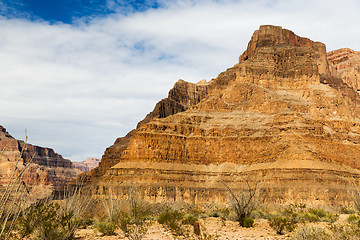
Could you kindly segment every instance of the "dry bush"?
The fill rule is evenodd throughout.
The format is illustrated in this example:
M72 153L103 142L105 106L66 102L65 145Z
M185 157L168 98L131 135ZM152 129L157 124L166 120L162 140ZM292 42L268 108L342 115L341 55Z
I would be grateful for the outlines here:
M253 223L253 219L250 217L252 212L256 209L257 204L257 199L259 182L257 180L252 186L248 180L245 180L246 185L246 189L242 191L238 194L235 194L232 189L223 182L223 184L227 189L230 195L232 200L231 205L236 215L236 221L238 221L241 226L246 227L252 227Z
M150 214L150 210L148 205L136 194L136 189L130 188L127 201L120 201L112 195L112 190L110 187L110 195L108 199L103 198L102 202L107 216L106 223L107 221L109 226L111 222L115 227L119 227L123 232L128 239L135 240L139 240L143 238L147 231L149 225L147 219ZM128 211L125 211L126 207L128 207ZM112 232L115 234L115 231Z

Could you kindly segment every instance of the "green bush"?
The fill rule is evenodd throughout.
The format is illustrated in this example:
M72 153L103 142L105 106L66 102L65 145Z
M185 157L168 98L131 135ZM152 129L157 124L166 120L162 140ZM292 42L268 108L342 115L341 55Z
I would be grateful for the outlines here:
M287 230L288 232L292 232L296 227L297 224L295 220L294 222L294 219L288 216L274 216L269 220L269 224L276 232L276 233L281 235L284 234L284 230Z
M254 221L254 219L250 217L245 217L243 220L242 226L248 228L253 227Z
M309 221L310 222L334 222L338 219L338 215L334 214L333 214L322 209L318 209L310 208L304 215L305 220Z
M324 228L311 226L309 227L305 227L301 228L293 234L292 238L290 239L295 240L328 240L332 239L329 233L326 232Z
M298 218L300 222L318 222L320 220L319 216L316 215L312 213L306 212L304 213L299 214Z
M358 225L336 225L332 224L329 228L331 232L332 236L331 240L332 239L341 240L359 240L360 238L360 229Z
M360 217L359 216L355 214L351 214L347 219L348 222L351 223L358 223L360 219Z
M120 212L116 217L116 221L122 231L125 233L129 232L128 225L132 224L132 220L131 218L128 214L124 212Z
M116 226L113 222L109 221L101 221L97 223L96 228L99 232L101 232L104 236L108 236L115 235Z
M74 214L72 211L61 211L61 208L59 204L51 202L46 203L40 202L36 204L31 206L24 212L23 216L19 219L19 223L18 227L20 235L24 238L24 237L31 236L39 239L48 240L46 239L56 240L73 239L75 231L78 226L76 220L73 218Z
M306 210L305 205L290 205L280 214L283 215L292 217L295 221L299 223L300 222L304 223L307 222L334 222L338 219L338 215L334 214L331 213L322 209L318 209L314 208L307 209Z
M165 211L158 216L158 222L164 226L168 227L171 231L177 235L181 235L181 227L180 222L183 216L183 212L182 214L181 212L176 210L172 210L169 208L168 207Z
M324 217L328 214L325 210L321 209L316 209L312 208L308 210L309 213L317 216L320 218Z
M348 207L345 207L341 208L341 213L346 214L354 214L356 211L352 208Z
M90 217L84 217L86 218L82 218L77 220L77 224L80 229L84 229L89 226L93 225L95 222L96 221L92 218Z

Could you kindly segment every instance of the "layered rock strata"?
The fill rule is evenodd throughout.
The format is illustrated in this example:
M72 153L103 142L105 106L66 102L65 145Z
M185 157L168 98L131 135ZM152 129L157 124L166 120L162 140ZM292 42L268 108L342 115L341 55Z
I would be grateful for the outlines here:
M333 75L334 75L342 79L343 82L348 84L351 87L358 92L360 91L360 53L347 48L343 48L338 50L332 51L327 54L327 58L329 61Z
M23 180L29 189L33 189L36 196L40 198L50 194L54 188L61 186L77 177L82 172L75 168L75 167L70 160L65 159L51 148L46 148L32 145L16 139L9 134L4 127L0 126L0 184L2 188L7 185L13 172L19 173L30 162L29 166L24 173Z
M127 194L128 188L136 186L145 197L152 201L181 200L189 202L223 202L228 200L224 183L236 191L246 189L245 181L254 186L258 183L261 201L276 203L299 202L315 204L342 204L351 201L350 191L359 177L360 136L359 101L355 88L334 70L334 62L329 61L324 44L300 37L288 30L274 26L262 26L253 35L245 52L240 56L238 64L222 73L205 85L206 89L199 94L196 101L188 101L188 108L180 111L163 110L169 114L155 114L133 131L127 144L118 149L112 146L111 156L117 164L107 169L97 185L97 194L107 194L110 190L121 196ZM106 162L110 152L106 152L102 160ZM176 93L180 100L184 95ZM174 105L168 105L172 110Z
M169 92L168 97L163 99L159 102L156 105L152 112L149 113L143 120L138 123L137 128L138 129L143 125L149 122L155 118L165 118L169 116L186 110L200 102L207 94L209 85L204 79L195 84L187 82L183 80L178 80L175 84L173 88ZM116 164L120 161L123 151L128 147L129 143L133 136L136 131L133 130L124 137L117 138L113 145L107 148L101 160L99 167L95 169L87 175L93 177L91 178L96 178L103 175L106 171L108 169Z

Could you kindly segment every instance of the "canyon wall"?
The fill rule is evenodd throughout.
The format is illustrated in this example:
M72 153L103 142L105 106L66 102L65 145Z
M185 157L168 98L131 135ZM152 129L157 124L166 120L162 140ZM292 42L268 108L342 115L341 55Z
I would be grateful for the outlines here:
M346 204L351 202L351 193L360 176L360 139L359 100L357 90L357 62L344 63L343 53L326 53L325 44L295 35L292 31L275 26L262 26L253 34L246 51L239 57L239 62L209 82L194 84L179 81L170 92L168 98L159 102L151 113L127 137L118 139L115 144L106 150L96 176L92 183L96 185L95 194L100 195L112 192L121 197L126 195L131 187L136 187L145 198L156 202L160 201L215 202L222 203L227 201L227 192L224 183L236 191L241 191L247 188L246 182L259 186L260 198L263 202L279 203L298 202L324 205L335 204Z
M3 189L8 183L13 172L19 173L29 162L30 164L24 173L23 180L29 189L36 198L41 198L51 194L52 190L63 185L68 182L76 178L81 172L80 170L76 169L72 162L64 158L52 149L32 145L16 139L9 134L4 127L0 126L0 189Z

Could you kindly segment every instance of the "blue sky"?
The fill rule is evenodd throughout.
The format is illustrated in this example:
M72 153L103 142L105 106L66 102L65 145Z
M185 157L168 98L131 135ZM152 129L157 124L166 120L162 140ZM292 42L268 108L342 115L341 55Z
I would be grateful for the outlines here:
M49 22L50 23L59 23L59 22L71 24L82 18L88 18L104 17L110 14L123 13L143 12L151 8L157 9L160 5L157 1L151 0L110 1L108 0L5 0L1 3L7 7L2 9L2 15L9 17L25 17L33 20L37 20L41 19Z
M297 34L326 44L328 51L344 47L360 51L360 32L358 26L360 19L360 1L356 0L269 0L146 0L142 1L100 0L83 1L55 0L41 1L37 0L0 0L0 87L0 122L15 138L24 139L24 129L28 129L29 143L52 148L70 160L81 161L88 157L101 157L105 149L113 143L117 137L123 136L150 112L158 101L167 96L168 91L179 78L193 83L203 79L209 81L223 71L237 63L239 57L246 48L253 31L263 24L279 25L291 30Z

